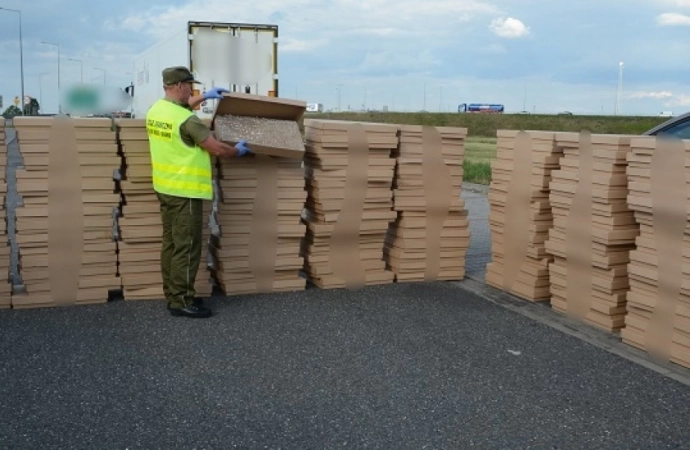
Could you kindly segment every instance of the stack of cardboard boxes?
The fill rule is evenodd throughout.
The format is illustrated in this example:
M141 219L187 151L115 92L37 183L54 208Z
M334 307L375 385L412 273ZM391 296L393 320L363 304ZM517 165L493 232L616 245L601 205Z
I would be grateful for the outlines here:
M397 219L390 227L386 241L385 258L388 268L393 271L397 282L445 280L462 280L465 273L465 257L469 244L469 224L461 193L463 177L464 142L467 132L465 128L402 126L399 133L399 144L393 155L396 160L396 171L394 183L394 208L397 213Z
M492 262L487 265L486 283L524 299L536 302L549 301L550 291L548 267L551 257L546 253L545 244L549 230L554 225L549 198L549 186L552 171L559 168L560 150L556 147L554 132L498 130L497 159L492 162L492 180L489 193L490 211L489 218L492 236Z
M120 240L119 245L119 272L122 279L123 293L125 300L151 300L164 298L160 259L163 232L159 201L153 188L151 161L147 131L144 119L123 119L118 122L121 150L124 156L124 179L121 183L123 194L123 201L119 223ZM202 259L196 278L195 286L198 296L209 296L213 289L206 260L211 229L205 225L202 244L203 248ZM210 201L204 201L204 221L207 226L212 205Z
M240 160L223 160L219 170L221 197L218 205L217 220L220 235L212 239L211 251L214 258L215 278L221 290L227 295L304 290L306 281L298 275L304 261L300 256L300 242L306 227L299 221L306 197L303 172L299 161L258 155Z
M565 150L560 162L561 169L552 172L550 200L554 216L554 228L550 230L549 239L546 244L547 251L554 256L554 262L550 263L551 303L554 309L608 331L620 329L624 324L626 293L628 289L627 263L639 229L627 204L628 185L626 176L627 156L630 150L630 138L625 136L607 135L594 135L584 132L580 134L570 133L557 135L557 145Z
M366 285L392 283L395 275L386 268L383 251L390 223L398 216L392 209L392 185L394 176L395 160L391 155L398 145L397 126L369 123L365 124L335 121L313 120L305 120L305 132L307 143L307 153L305 160L308 196L304 219L308 227L302 250L305 261L304 275L315 285L322 288L360 287Z
M213 238L211 250L214 260L214 275L220 289L227 295L305 290L306 282L299 273L304 261L300 256L300 241L306 231L300 220L306 197L303 167L304 147L298 124L306 108L305 102L236 93L231 93L218 103L213 121L214 133L219 140L233 146L244 138L255 154L231 159L219 159L218 164L219 199L215 216L218 227L218 236Z
M17 242L19 249L20 274L26 293L11 296L13 307L18 308L73 304L103 303L108 300L109 292L118 290L116 245L113 238L114 212L119 202L119 195L115 192L114 172L120 165L115 132L110 119L88 119L17 117L13 120L26 168L17 170L17 188L24 205L17 208L16 218Z
M11 305L11 298L12 288L10 276L11 246L8 234L7 209L7 141L5 129L6 123L4 118L0 116L0 222L0 309L9 308Z
M624 342L686 367L690 367L690 270L690 223L688 213L690 178L690 141L673 138L637 137L631 139L631 149L627 173L629 186L628 202L640 227L640 233L636 240L636 249L631 252L629 267L630 290L627 297L627 314L625 318L625 328L620 332Z

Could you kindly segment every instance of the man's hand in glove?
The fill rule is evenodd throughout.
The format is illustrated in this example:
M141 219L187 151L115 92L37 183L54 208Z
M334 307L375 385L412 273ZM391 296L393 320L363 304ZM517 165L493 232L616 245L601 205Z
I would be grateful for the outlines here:
M214 87L208 91L206 91L203 95L204 100L217 99L221 99L223 98L222 93L227 93L231 92L227 89L219 87Z
M252 150L246 145L247 140L242 140L236 144L234 148L238 150L237 156L239 157L244 156L247 154L252 154Z

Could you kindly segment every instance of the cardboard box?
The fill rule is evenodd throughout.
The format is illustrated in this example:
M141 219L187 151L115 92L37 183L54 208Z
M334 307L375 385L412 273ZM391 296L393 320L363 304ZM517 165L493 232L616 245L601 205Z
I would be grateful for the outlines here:
M628 156L627 176L629 188L627 202L633 213L641 231L635 241L636 247L630 254L628 273L630 286L627 296L625 327L620 331L623 342L647 351L660 358L690 368L690 277L690 227L688 211L690 180L690 140L680 140L676 138L635 137L631 138L631 151Z
M109 119L16 117L14 123L25 167L17 170L17 188L23 204L16 209L16 239L19 250L19 274L26 292L12 295L13 308L26 308L98 303L106 303L111 292L120 290L120 281L117 276L117 262L116 245L113 239L114 213L119 204L120 197L112 174L121 164L117 151L116 134Z
M492 162L492 180L489 194L490 212L489 219L492 236L492 261L487 265L486 283L529 301L544 302L551 298L548 268L551 257L547 254L544 243L554 223L549 200L549 185L552 171L558 169L562 152L555 144L555 134L551 132L498 130L497 159Z
M306 102L279 98L240 93L228 93L223 95L223 99L218 102L212 120L216 138L222 140L217 122L218 117L232 115L232 116L253 117L290 122L297 125L301 120L306 109ZM303 146L296 148L285 148L278 145L267 145L247 137L247 144L255 154L302 160L305 150ZM303 142L298 126L292 128L290 139ZM262 132L275 137L275 131L266 123ZM227 144L234 145L240 140L226 140Z
M394 272L396 282L414 281L463 280L465 273L465 258L470 238L468 214L460 197L463 177L464 143L468 129L445 127L401 126L398 133L399 141L398 148L392 153L396 160L393 206L398 218L389 228L384 252L387 268Z
M627 203L628 184L626 174L626 157L630 152L630 136L591 134L583 132L578 134L561 132L556 135L557 146L563 149L564 155L560 161L561 169L553 171L550 186L550 201L554 218L554 225L545 244L547 251L554 258L549 267L553 309L607 331L614 331L623 327L626 310L626 293L629 287L627 265L639 228Z
M300 159L281 158L262 155L231 160L220 159L217 166L218 200L214 216L218 226L218 234L212 238L213 275L219 288L227 295L249 294L305 290L306 280L299 275L304 263L300 253L300 243L305 233L305 225L300 221L306 198L304 169Z
M386 268L383 251L389 226L398 216L393 209L392 186L396 162L391 154L398 144L396 125L305 119L305 132L307 140L307 152L305 159L308 199L303 219L308 228L302 247L302 254L305 259L304 276L320 288L356 288L366 285L391 283L394 279L394 273Z

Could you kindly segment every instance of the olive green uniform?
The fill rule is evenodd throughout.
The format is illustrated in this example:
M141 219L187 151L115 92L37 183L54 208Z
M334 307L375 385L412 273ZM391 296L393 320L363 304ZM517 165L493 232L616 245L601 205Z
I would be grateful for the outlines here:
M161 266L164 294L170 308L182 308L190 304L196 295L195 286L196 278L201 260L203 247L202 240L204 221L202 199L180 197L157 193L160 204L160 210L163 227L163 240L161 252ZM194 114L180 126L180 134L184 143L190 146L198 145L210 135L210 129ZM168 100L189 109L188 105L169 99Z

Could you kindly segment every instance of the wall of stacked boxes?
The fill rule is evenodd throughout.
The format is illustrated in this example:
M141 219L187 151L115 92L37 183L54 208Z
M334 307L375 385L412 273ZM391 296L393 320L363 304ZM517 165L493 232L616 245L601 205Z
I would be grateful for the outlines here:
M357 287L406 281L463 280L469 237L468 214L460 197L466 128L401 127L397 125L310 120L304 120L306 102L234 93L219 101L213 118L207 122L219 139L230 144L245 138L256 154L250 158L214 159L214 200L205 203L204 257L195 281L198 296L251 294L303 290L312 285L321 288ZM26 308L101 303L120 298L126 301L163 299L159 261L162 231L158 202L152 187L151 168L145 119L63 118L16 117L17 142L26 166L17 170L18 188L22 203L17 210L16 240L19 247L19 272L24 288L12 292L9 274L3 307ZM10 273L9 245L0 268Z
M310 286L326 289L425 281L461 281L465 275L465 260L470 239L467 211L461 196L466 129L304 119L305 102L234 93L220 101L210 125L218 138L230 144L246 138L257 155L248 158L214 161L214 200L205 203L205 257L196 278L198 295L236 295L303 290ZM485 282L526 301L549 303L554 310L611 333L619 333L624 342L690 368L690 249L687 202L690 142L665 138L534 131L500 130L489 195L492 254ZM0 281L0 307L25 308L107 302L116 290L124 300L162 300L159 259L162 232L157 200L153 191L145 120L134 119L20 118L13 120L25 166L17 171L17 187L23 201L16 212L16 239L19 251L23 292L10 292L10 252L5 202L7 161L4 122L0 122L2 231L6 245L0 246L0 271L9 276L6 283Z
M574 319L620 336L624 342L685 367L690 367L690 224L687 205L690 179L690 142L671 137L602 135L597 134L500 130L498 134L498 158L492 165L493 179L489 193L492 237L492 259L487 268L487 283L526 301L549 302L552 308Z

